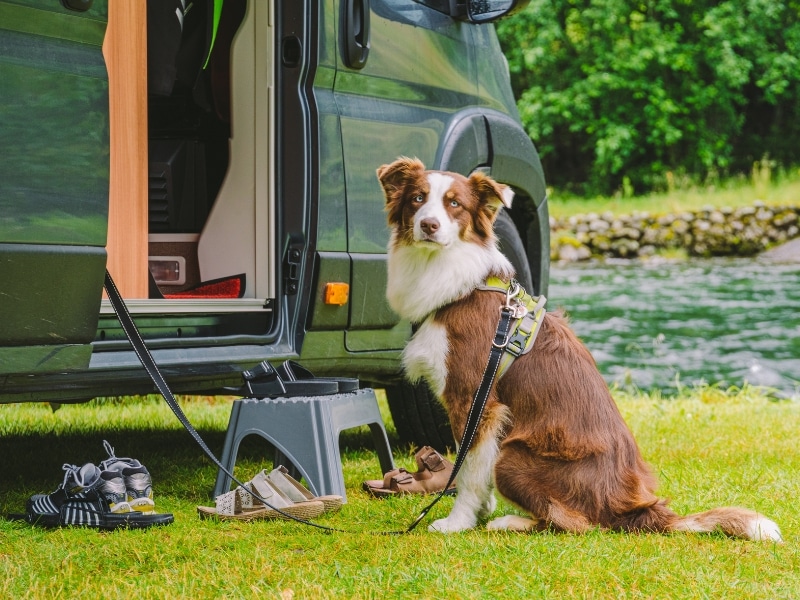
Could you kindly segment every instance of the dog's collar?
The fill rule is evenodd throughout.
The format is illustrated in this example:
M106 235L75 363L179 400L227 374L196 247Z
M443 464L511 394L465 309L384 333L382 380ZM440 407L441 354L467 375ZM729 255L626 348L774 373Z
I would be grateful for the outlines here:
M529 352L533 346L544 319L546 296L530 296L516 280L505 281L497 277L489 277L484 285L477 288L479 290L500 292L506 295L506 302L500 309L513 311L515 323L506 340L504 347L505 351L500 363L497 376L501 377L511 365L516 358Z

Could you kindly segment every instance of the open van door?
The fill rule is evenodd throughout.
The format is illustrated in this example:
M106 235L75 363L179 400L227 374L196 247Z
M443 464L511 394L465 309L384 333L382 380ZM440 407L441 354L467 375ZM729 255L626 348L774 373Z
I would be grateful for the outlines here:
M106 259L109 176L109 118L107 73L102 50L107 20L106 1L31 0L12 2L0 0L0 203L0 382L3 375L61 372L84 368L90 363L91 343L96 333Z

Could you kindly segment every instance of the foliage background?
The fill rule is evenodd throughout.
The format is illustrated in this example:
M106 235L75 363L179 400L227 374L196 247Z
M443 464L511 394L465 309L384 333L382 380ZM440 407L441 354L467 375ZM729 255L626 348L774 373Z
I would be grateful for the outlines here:
M497 30L509 64L522 121L540 152L550 184L581 194L634 194L669 188L682 179L705 182L749 172L756 163L767 161L774 166L790 167L800 164L800 0L533 0L524 11L497 24Z

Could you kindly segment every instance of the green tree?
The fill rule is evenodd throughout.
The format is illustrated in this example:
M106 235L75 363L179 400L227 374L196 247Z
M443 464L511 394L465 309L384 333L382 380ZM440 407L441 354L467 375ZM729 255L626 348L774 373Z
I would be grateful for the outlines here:
M800 162L797 140L800 129L800 68L800 3L763 0L642 0L533 0L525 11L498 24L498 32L509 63L523 123L540 151L550 182L585 193L611 193L627 182L637 193L664 185L666 171L681 172L700 178L712 173L729 174L750 169L752 162L766 154L787 165Z

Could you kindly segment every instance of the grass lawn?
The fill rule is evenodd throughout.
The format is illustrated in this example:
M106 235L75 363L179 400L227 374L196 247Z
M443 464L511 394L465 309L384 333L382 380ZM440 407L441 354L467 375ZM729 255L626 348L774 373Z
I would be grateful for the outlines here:
M349 501L338 514L321 517L319 522L353 532L328 534L293 523L264 521L247 523L199 521L194 507L209 503L216 471L158 397L63 407L54 413L47 405L0 405L0 451L3 457L0 484L0 514L22 510L30 494L53 491L62 479L61 463L99 462L106 458L101 441L107 438L119 456L139 458L152 472L158 509L175 514L175 524L151 530L103 532L74 528L47 530L0 518L0 594L7 598L332 598L740 598L800 598L800 519L795 503L800 495L799 403L769 401L755 389L728 393L706 388L676 397L614 395L661 482L661 495L673 498L673 507L682 514L724 505L742 505L761 511L779 523L786 542L781 545L728 539L720 535L625 535L598 531L583 535L489 533L484 529L447 536L428 533L423 525L408 536L382 536L371 533L404 528L427 503L420 497L373 500L360 490L361 480L381 476L366 428L343 433L344 469ZM221 452L229 411L228 400L184 397L182 406L213 450ZM266 448L253 436L243 443L236 473L248 477L271 463L260 458ZM411 469L411 449L399 447L393 437L397 463ZM424 523L445 515L453 499L444 498ZM497 513L514 510L502 504Z
M758 200L770 206L800 206L800 170L796 169L775 177L770 171L756 170L749 179L733 179L713 185L697 186L678 186L667 192L649 194L644 196L628 197L623 196L588 198L570 196L555 190L549 190L549 211L551 216L561 218L579 214L608 212L619 215L645 211L655 215L697 210L709 206L714 208L751 206Z

